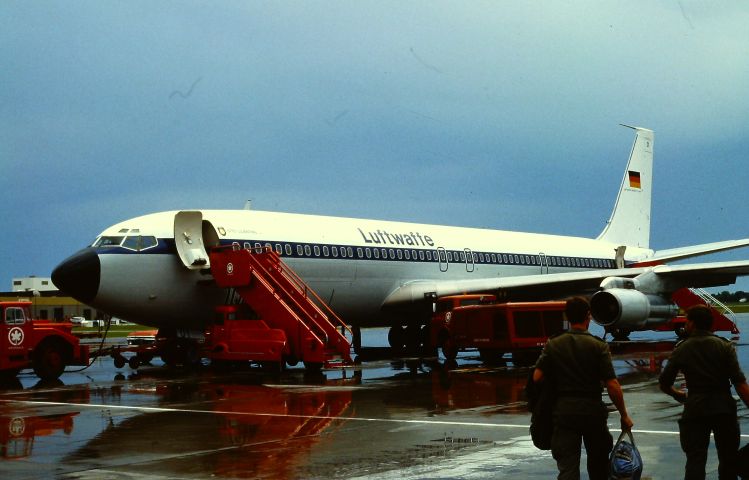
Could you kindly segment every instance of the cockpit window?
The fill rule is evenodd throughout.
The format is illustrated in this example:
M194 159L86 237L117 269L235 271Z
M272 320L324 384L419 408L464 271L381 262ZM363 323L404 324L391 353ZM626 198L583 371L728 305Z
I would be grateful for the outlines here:
M126 238L122 245L125 249L126 248L137 251L141 251L150 248L154 247L158 244L157 239L153 236L149 236L131 235Z
M115 247L120 245L125 237L123 236L103 236L96 240L96 242L91 246L96 247Z

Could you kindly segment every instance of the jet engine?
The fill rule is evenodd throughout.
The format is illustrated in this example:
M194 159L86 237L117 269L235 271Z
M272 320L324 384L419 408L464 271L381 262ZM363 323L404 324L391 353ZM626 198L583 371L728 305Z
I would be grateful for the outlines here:
M678 314L679 308L669 300L659 295L644 293L634 289L613 288L600 291L594 294L591 300L591 312L595 322L605 327L614 327L618 329L631 331L643 329L666 322Z

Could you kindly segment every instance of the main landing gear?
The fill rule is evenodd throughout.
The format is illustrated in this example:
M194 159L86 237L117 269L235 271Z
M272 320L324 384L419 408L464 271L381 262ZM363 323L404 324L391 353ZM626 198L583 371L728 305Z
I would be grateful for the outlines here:
M433 354L435 349L431 344L429 325L417 321L407 323L405 326L400 324L394 325L389 329L388 336L388 343L391 349L394 354L412 354L416 355L421 354Z

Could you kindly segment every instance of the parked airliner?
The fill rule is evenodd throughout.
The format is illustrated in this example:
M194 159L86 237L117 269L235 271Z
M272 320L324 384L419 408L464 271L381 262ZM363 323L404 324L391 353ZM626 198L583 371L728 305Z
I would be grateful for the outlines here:
M596 239L470 228L247 210L195 210L160 212L130 219L104 229L89 246L63 261L51 275L56 286L78 300L114 316L186 335L200 330L213 315L214 306L226 302L228 293L217 287L210 274L210 262L206 250L219 245L237 244L245 248L273 248L346 322L356 326L391 325L391 339L415 339L434 298L445 295L474 292L493 292L501 298L543 300L567 295L600 292L596 320L612 329L627 331L645 329L677 314L670 294L683 287L726 285L735 282L736 276L749 274L749 261L719 262L668 266L666 262L749 245L749 238L659 251L649 248L654 132L640 127L632 127L635 137L613 212L601 234Z

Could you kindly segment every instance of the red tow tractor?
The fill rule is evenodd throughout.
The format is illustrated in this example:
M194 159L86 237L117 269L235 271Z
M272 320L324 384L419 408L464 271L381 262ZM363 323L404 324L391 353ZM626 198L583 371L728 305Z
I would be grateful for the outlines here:
M565 330L567 326L563 316L565 301L504 303L493 303L496 298L492 295L456 295L438 299L431 325L432 345L439 347L447 360L452 362L456 357L458 352L469 349L477 349L482 360L489 363L500 363L505 353L510 353L514 366L528 366L534 363L549 337Z
M14 377L23 369L32 368L37 376L44 380L57 379L68 365L88 366L89 356L88 346L80 344L79 339L72 334L72 323L68 322L60 323L43 320L32 320L30 313L31 302L0 302L1 321L0 326L0 376Z

